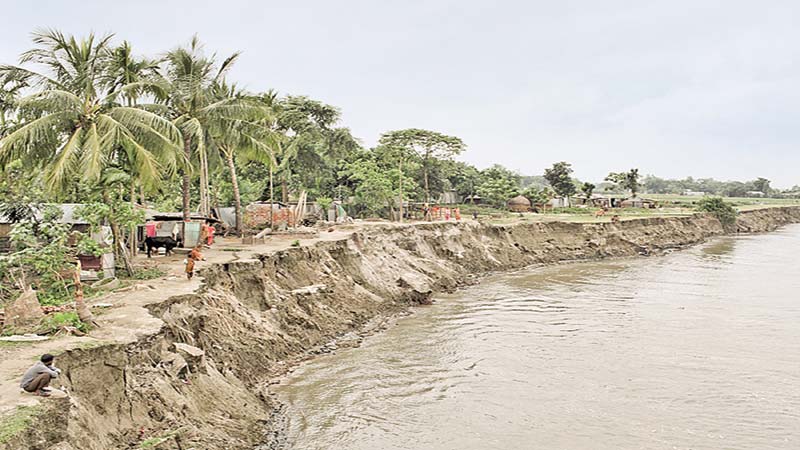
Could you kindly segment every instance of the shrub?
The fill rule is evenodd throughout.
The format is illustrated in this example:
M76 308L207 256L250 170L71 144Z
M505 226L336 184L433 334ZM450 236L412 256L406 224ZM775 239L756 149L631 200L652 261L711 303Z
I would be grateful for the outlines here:
M57 312L46 316L42 322L40 332L45 333L53 332L58 330L63 326L72 326L85 333L89 332L89 326L80 320L76 312L72 311L67 312Z
M698 210L710 213L716 217L725 227L729 227L735 223L737 213L733 206L725 202L721 197L711 197L703 199L698 202Z
M139 280L147 280L156 279L166 275L166 272L158 267L147 267L138 269L132 279Z

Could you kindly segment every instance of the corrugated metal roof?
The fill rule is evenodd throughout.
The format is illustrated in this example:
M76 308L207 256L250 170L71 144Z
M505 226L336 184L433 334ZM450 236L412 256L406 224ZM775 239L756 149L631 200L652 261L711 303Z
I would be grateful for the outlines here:
M77 218L74 211L83 204L76 204L68 203L66 204L49 204L43 206L56 206L62 210L62 216L59 221L60 223L79 224L88 224L87 221ZM38 208L34 217L38 220L43 220L43 208ZM10 223L9 219L1 213L0 216L0 223Z

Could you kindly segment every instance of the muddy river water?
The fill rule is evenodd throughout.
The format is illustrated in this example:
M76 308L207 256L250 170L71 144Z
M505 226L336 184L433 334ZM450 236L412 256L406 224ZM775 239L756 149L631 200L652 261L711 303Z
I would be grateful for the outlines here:
M368 338L361 347L322 357L296 370L277 391L289 408L289 440L296 449L800 449L800 226L796 225L768 234L717 239L704 245L659 257L563 264L492 276L454 294L438 296L435 305L420 308L385 332Z

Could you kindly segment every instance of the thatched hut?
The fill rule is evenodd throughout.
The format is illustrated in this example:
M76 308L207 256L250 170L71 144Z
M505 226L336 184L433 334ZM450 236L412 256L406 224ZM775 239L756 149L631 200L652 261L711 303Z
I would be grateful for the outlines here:
M527 212L531 210L532 205L529 199L521 195L511 198L507 203L507 205L510 210L514 212Z

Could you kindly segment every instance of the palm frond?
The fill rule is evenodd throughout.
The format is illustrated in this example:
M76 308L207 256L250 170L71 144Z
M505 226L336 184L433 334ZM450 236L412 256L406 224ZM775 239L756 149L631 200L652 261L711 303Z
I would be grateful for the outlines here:
M106 146L101 145L101 141L96 124L92 123L86 132L81 158L82 174L86 179L95 180L99 178L101 174L107 158L107 154L104 150L112 147L113 143L105 141Z
M38 119L33 120L7 135L0 140L0 164L4 165L13 159L20 156L23 153L33 151L42 143L50 142L57 129L75 117L73 113L67 111L63 111L44 116Z
M48 89L22 98L17 101L17 106L22 109L27 108L32 108L36 110L49 112L70 111L78 114L82 107L83 103L80 98L68 91L55 89Z
M67 179L73 172L82 150L81 147L83 143L84 129L77 127L67 141L57 152L55 158L49 166L45 173L45 179L48 189L52 191L56 191L64 186Z

